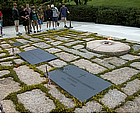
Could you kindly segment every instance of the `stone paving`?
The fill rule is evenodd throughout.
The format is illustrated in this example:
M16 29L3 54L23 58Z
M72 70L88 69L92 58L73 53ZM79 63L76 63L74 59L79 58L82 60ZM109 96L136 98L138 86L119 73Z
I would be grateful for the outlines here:
M131 46L130 52L124 55L118 56L111 56L103 54L94 53L89 51L85 48L85 44L93 40L98 39L106 39L103 37L87 32L78 32L71 30L61 30L59 31L52 31L31 35L24 35L20 37L15 38L3 39L0 40L0 103L2 104L3 108L6 113L14 113L27 112L24 110L28 110L28 112L37 113L60 112L87 113L91 113L114 112L123 113L127 112L138 113L140 112L140 46L138 43L126 42L122 42ZM112 86L105 90L99 93L88 100L82 103L65 91L60 87L51 81L51 85L48 85L48 79L44 75L47 66L48 71L51 71L55 69L61 68L70 64L74 65L100 77L107 81L111 82ZM17 53L34 49L39 48L44 50L57 56L57 59L35 65L31 65L26 62L19 57ZM22 44L16 46L12 45L16 42L20 42ZM14 55L11 48L14 48L15 53Z

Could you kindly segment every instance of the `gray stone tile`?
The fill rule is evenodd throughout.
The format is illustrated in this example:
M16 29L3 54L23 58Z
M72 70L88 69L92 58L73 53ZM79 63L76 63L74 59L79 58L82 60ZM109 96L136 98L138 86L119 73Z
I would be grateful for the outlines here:
M130 101L126 102L123 106L117 109L116 108L116 112L121 113L140 113L140 96L135 99L133 100L135 101Z
M5 75L10 73L10 71L8 70L4 70L0 71L0 77L1 77Z
M87 60L81 59L80 60L72 62L72 64L73 64L77 66L90 72L94 74L97 74L106 70L107 69L97 64L91 62Z
M32 46L24 48L25 51L33 50L34 49L38 49L36 47Z
M103 59L105 61L116 66L120 66L126 63L128 61L115 57L111 57Z
M52 44L50 45L56 46L64 42L60 41L55 41L50 43Z
M18 43L19 42L23 44L27 44L32 43L31 41L24 39L16 39Z
M102 108L102 104L101 106L98 102L94 101L89 101L91 102L86 103L86 105L81 108L76 108L74 112L77 113L92 113L97 112L95 113L101 112Z
M14 59L14 62L17 64L22 64L24 61L21 59Z
M2 57L6 55L6 53L0 53L0 57Z
M52 67L46 64L42 65L41 65L37 67L38 69L45 73L46 71L46 67L47 65L47 69L49 72L52 68Z
M9 62L0 62L0 65L5 66L12 66L12 64L13 66L12 61L7 61Z
M21 52L18 48L13 48L14 50L14 54L13 53L12 48L9 49L5 49L9 52L10 55L14 55L17 54Z
M133 63L129 65L140 70L140 62L133 62Z
M40 77L40 74L36 72L33 71L35 70L33 70L28 67L24 65L25 66L21 66L17 68L14 68L15 71L18 76L19 79L26 84L29 85L39 84L43 82L44 80L45 82L45 78Z
M39 43L34 43L33 45L40 48L49 48L51 46L43 42L37 42Z
M140 56L133 55L127 54L119 57L122 57L120 58L127 60L131 60L140 59Z
M103 78L109 80L113 83L116 84L121 84L125 82L130 79L130 78L138 73L139 73L139 71L128 67L124 67L124 68L117 69L112 71L112 72L105 73L105 74L100 76Z
M92 60L92 61L97 63L105 67L110 69L114 69L115 67L116 66L112 65L105 61L101 59L97 58L95 59Z
M67 63L61 60L57 59L49 62L48 63L54 67L59 68L59 67L63 67L63 66L67 65Z
M72 99L65 97L65 95L60 92L55 86L51 85L49 85L49 92L47 92L57 99L68 108L73 108L75 105L74 101ZM44 86L48 88L48 85L46 85Z
M63 52L58 53L54 54L59 57L63 60L69 62L79 58L79 56L75 56L75 55Z
M10 76L9 78L4 78L0 79L0 102L2 100L11 93L14 92L18 92L16 91L20 90L20 88L19 83L18 83L14 81L13 80Z
M4 50L5 49L13 47L9 44L1 44L1 46Z
M50 53L56 53L62 51L61 49L54 48L50 48L48 49L44 49Z
M112 89L114 90L109 90L109 92L104 95L104 96L100 101L105 105L110 108L114 108L119 105L123 102L124 102L126 97L128 97L123 93L121 92L116 89Z
M78 50L79 49L85 48L84 47L84 45L79 44L81 45L76 45L71 48Z
M9 57L1 58L0 61L5 61L16 58L15 56L13 56Z
M140 49L140 44L135 44L137 45L133 45L132 47L134 50L135 51L139 51Z
M11 100L2 100L1 103L3 107L4 112L7 113L18 113L18 111L16 111L15 106Z
M17 95L19 102L21 102L23 104L26 109L30 110L30 112L37 113L47 113L54 109L55 109L55 105L52 100L45 96L45 92L44 94L41 90L37 89L33 89L35 90L25 92L21 94L19 94Z
M30 38L31 41L36 42L41 42L42 40L38 38Z
M122 91L123 91L128 95L132 95L138 91L140 90L140 80L136 79L132 81L127 83L127 84L123 89L122 87Z

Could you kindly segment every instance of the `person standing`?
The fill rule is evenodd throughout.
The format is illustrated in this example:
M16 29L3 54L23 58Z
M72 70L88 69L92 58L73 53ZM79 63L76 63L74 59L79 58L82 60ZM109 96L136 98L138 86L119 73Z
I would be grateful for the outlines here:
M45 13L46 17L47 23L47 31L51 29L52 15L53 14L51 9L50 5L47 5L46 15Z
M26 12L27 10L30 16L31 10L31 9L29 5L30 4L26 4ZM29 18L29 24L30 32L32 32L32 25L30 17Z
M38 10L38 23L40 30L41 32L42 30L42 26L44 19L44 12L42 6L40 6Z
M35 34L36 32L37 29L37 32L39 32L38 27L38 17L37 12L34 5L33 7L32 5L30 16L31 22L32 20L32 24L34 31ZM35 27L36 25L36 29L35 31Z
M25 28L25 32L28 34L30 34L29 21L29 14L26 8L25 9L23 5L21 8L22 8L21 15L21 20L22 18L23 25Z
M58 18L59 12L57 8L58 7L55 7L52 3L51 7L52 11L52 21L53 29L55 30L57 27Z
M60 13L61 19L64 23L64 27L67 28L66 24L67 20L66 17L67 19L67 13L70 13L68 9L65 5L66 4L62 4L62 7L60 9Z
M0 10L0 37L4 36L3 35L3 31L2 33L3 24L2 26L3 22L3 15L1 9Z
M17 8L17 4L15 3L14 2L12 12L12 16L14 21L16 33L16 35L20 35L23 34L19 32L19 21L20 17L19 12Z

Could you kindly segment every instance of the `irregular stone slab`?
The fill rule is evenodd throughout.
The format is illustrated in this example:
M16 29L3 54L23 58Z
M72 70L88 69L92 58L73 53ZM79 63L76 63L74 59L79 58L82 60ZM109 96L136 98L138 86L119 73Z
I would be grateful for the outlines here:
M139 51L140 49L140 44L135 44L137 45L133 45L132 47L134 50L135 51Z
M17 64L22 64L24 61L21 59L14 59L14 62Z
M21 52L18 48L14 48L12 49L11 47L10 49L6 49L9 53L10 55L14 55ZM14 51L14 52L13 53L13 51Z
M123 43L111 40L95 40L93 41L87 42L87 44L86 48L91 51L103 54L116 55L121 55L129 52L130 48L131 47Z
M5 49L13 47L9 44L1 44L1 46L4 50Z
M22 43L18 42L14 42L13 45L14 47L18 47L24 45Z
M133 55L127 54L119 57L123 58L121 59L129 60L133 60L140 59L140 56Z
M36 42L41 42L42 40L38 38L30 38L31 41Z
M33 71L33 70L26 66L21 66L17 68L14 68L15 71L21 81L28 85L40 84L41 83L46 80L45 79L45 78L40 77L40 74L36 72Z
M18 111L16 111L15 106L11 100L2 100L1 103L3 107L4 112L7 113L18 113Z
M33 45L40 48L49 48L51 46L47 46L49 45L43 42L38 42L40 43L34 43Z
M11 61L7 61L9 62L1 62L0 65L5 66L12 66L13 65Z
M64 96L55 86L51 85L49 85L49 92L47 92L57 99L68 108L73 108L75 105L74 101L71 99ZM48 88L48 85L44 85L44 86Z
M0 53L0 57L2 57L6 55L6 53ZM1 51L1 50L0 49L0 51Z
M12 57L7 57L0 59L0 61L5 61L16 58L15 56L10 56Z
M131 78L133 76L138 73L139 73L139 71L128 67L124 67L124 68L114 70L111 72L107 73L103 75L100 76L103 78L109 80L113 83L116 84L121 84L125 82Z
M88 71L94 74L97 74L106 70L107 69L101 66L91 62L87 60L81 59L80 60L72 62L72 64L73 64Z
M135 62L131 64L129 65L140 70L140 62Z
M104 96L100 101L105 105L109 107L110 108L114 108L119 105L122 103L120 102L124 102L126 97L128 97L123 93L121 92L116 89L112 89L114 90L108 90L110 91L106 94Z
M1 51L2 51L1 47L0 50Z
M25 51L33 50L37 48L33 46L28 47L24 48Z
M120 66L126 63L127 61L128 63L128 61L115 57L111 57L103 59L105 61L116 66Z
M92 60L92 61L97 63L105 67L110 69L114 69L116 67L103 60L98 58L95 59Z
M20 90L20 88L19 83L18 83L14 81L13 80L10 76L9 78L4 78L0 79L0 102L2 100L11 93L14 92L18 92L16 91Z
M85 48L84 47L84 45L76 45L71 48L78 50L79 49Z
M75 44L82 43L84 41L76 40L78 41L74 41L66 43L65 42L65 46L69 46L67 47L74 45Z
M132 81L127 83L127 84L123 89L122 87L122 91L123 91L128 95L132 95L138 91L140 90L140 80L136 79Z
M16 39L18 43L19 42L23 44L27 44L32 43L31 41L23 39Z
M10 73L10 71L8 70L4 70L0 71L0 77L1 77L5 75Z
M49 72L52 68L52 67L46 64L44 65L38 66L37 68L45 73L46 71L46 67L47 65L47 69Z
M67 63L61 60L58 59L54 60L50 62L47 62L54 67L58 67L56 68L62 67L66 65L67 65Z
M50 45L56 46L64 42L60 41L55 41L50 43L52 44Z
M83 40L87 41L91 41L95 39L96 38L84 38Z
M62 51L62 50L55 48L52 48L48 49L44 49L50 53L56 53Z
M30 110L30 112L37 113L47 113L54 109L55 109L55 105L52 100L45 96L45 92L44 94L40 89L36 89L34 90L25 92L21 94L19 94L17 95L19 102L21 102L23 104L26 109Z
M101 112L102 108L102 104L101 106L98 102L94 101L90 101L92 102L85 103L87 104L81 108L76 108L74 112L77 113L92 113L97 112L95 113Z
M63 52L58 53L54 54L59 57L63 60L69 62L79 58L79 56L75 56L72 54L67 53Z

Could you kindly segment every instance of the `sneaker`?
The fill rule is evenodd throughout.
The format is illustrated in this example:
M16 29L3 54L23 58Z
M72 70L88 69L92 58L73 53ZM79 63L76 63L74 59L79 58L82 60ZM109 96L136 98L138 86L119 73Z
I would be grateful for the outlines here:
M42 32L38 30L37 32Z
M36 31L33 32L36 33Z
M65 24L64 28L68 28Z
M23 34L22 33L18 33L15 35L19 36Z

